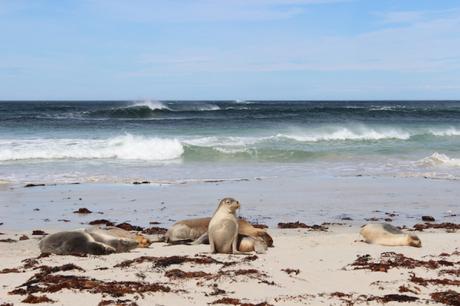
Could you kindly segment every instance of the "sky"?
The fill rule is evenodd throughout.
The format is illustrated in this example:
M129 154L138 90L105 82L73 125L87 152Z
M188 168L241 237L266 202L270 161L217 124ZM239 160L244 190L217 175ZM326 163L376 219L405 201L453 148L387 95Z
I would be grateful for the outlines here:
M254 99L291 100L460 99L460 0L187 0L34 0L0 0L0 100L136 100L143 99L174 100Z

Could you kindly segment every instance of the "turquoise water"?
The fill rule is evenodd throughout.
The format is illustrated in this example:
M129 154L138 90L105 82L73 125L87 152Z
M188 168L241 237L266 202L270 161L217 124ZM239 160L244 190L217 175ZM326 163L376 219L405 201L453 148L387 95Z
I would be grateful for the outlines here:
M455 177L460 166L460 101L343 101L339 102L297 101L102 101L0 102L0 178L15 180L39 179L40 175L78 173L82 176L150 176L148 169L156 169L156 176L172 171L180 172L191 167L209 167L209 175L216 166L243 166L259 164L270 165L297 165L303 169L353 169L354 172L382 173L386 172L413 173L434 172Z

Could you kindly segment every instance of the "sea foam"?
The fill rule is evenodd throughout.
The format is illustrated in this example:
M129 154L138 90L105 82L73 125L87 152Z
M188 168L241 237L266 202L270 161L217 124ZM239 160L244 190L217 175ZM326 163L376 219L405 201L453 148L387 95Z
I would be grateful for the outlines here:
M41 160L58 159L111 159L132 160L163 161L176 159L181 157L184 152L182 144L177 139L150 138L126 134L126 135L103 139L40 139L18 140L2 140L0 143L0 161L24 160L43 159Z
M460 167L460 159L450 158L449 156L435 152L430 156L422 159L417 162L419 164L425 166L441 166L456 167Z

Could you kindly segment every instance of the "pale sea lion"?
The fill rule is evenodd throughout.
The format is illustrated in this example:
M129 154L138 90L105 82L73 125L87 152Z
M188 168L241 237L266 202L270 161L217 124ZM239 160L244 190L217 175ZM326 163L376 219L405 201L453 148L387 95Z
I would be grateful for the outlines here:
M206 218L188 219L177 222L169 229L165 235L165 241L172 244L192 242L195 244L208 243L207 231L211 218ZM263 229L257 228L247 221L243 219L238 219L238 233L240 236L257 237L262 238L268 248L269 247L273 246L273 238Z
M60 255L81 254L106 255L107 254L122 252L127 252L137 247L138 247L138 242L134 239L116 236L122 233L117 231L113 234L108 230L98 228L80 229L79 230L58 232L47 236L40 241L39 246L42 253L52 253Z
M250 237L238 235L238 251L243 253L247 253L255 251L257 253L266 253L268 247L265 241L262 239L258 237Z
M225 253L229 254L231 253L235 254L239 253L237 248L238 240L238 221L236 216L236 212L240 207L239 202L232 198L224 198L220 203L211 220L208 227L208 236L211 249L211 253Z
M370 243L388 246L405 246L420 247L422 246L421 241L417 236L413 234L409 234L405 233L399 229L387 223L381 223L379 224L368 224L363 227L360 231L360 233L363 237L367 243Z
M152 243L150 239L143 235L139 233L135 233L113 226L108 226L104 227L92 227L88 229L85 230L88 231L93 231L96 229L100 231L102 231L114 237L132 239L138 242L138 247L141 248L148 248L151 244Z

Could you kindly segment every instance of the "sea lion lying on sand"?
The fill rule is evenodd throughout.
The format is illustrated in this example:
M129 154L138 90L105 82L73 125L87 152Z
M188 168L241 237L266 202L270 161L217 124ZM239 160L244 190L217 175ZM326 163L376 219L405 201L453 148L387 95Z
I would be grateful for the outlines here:
M135 238L140 236L118 228L113 227L103 228L92 227L92 228L69 231L58 232L45 237L40 241L39 246L42 253L52 253L60 255L82 254L103 255L114 253L127 252L142 245L148 245L147 242L140 238Z
M379 224L368 224L363 227L360 231L360 233L363 237L367 243L370 243L388 246L404 246L421 247L422 245L421 241L416 235L412 234L408 234L403 232L399 229L387 223L381 223Z
M172 244L188 243L193 242L193 244L208 243L207 231L211 218L206 218L188 219L177 222L169 229L165 235L165 241ZM250 223L243 219L238 219L238 232L239 236L242 236L262 239L268 247L273 247L273 239L264 229L256 228Z
M232 198L225 198L220 201L219 205L212 217L208 227L208 236L211 249L211 253L218 253L235 254L239 253L237 246L238 242L238 221L236 217L236 212L240 207L239 202Z

